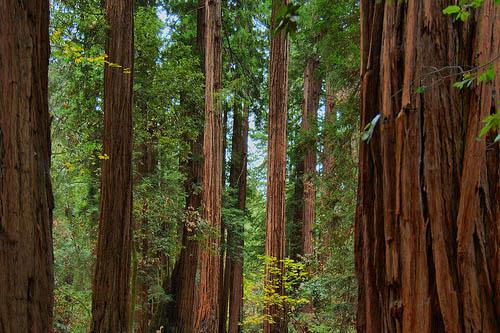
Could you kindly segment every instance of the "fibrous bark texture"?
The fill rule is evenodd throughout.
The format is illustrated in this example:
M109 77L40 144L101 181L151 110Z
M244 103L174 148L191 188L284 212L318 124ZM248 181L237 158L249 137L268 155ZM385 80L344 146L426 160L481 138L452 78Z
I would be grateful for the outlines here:
M130 313L130 278L132 219L132 187L131 164L132 140L132 75L133 53L133 0L118 1L108 0L105 3L105 13L109 29L106 50L109 62L119 65L120 67L105 65L104 78L104 152L110 159L103 159L101 181L100 215L96 265L93 286L92 309L92 332L128 332Z
M222 45L221 34L221 0L205 0L206 31L205 36L205 112L204 147L203 191L202 195L203 217L211 231L207 231L205 244L200 249L199 264L199 282L197 288L194 331L199 332L217 332L219 325L219 295L220 259L219 252L220 235L213 235L213 231L220 230L221 222L222 178L223 144L223 138L221 101L218 95L221 88Z
M276 292L284 295L284 287L282 277L284 272L283 261L285 254L285 226L286 158L287 132L288 88L288 71L289 51L288 38L283 31L271 37L270 58L270 67L268 137L268 162L266 220L266 239L265 250L266 256L276 259L282 274L275 276L267 270L265 283L276 286ZM271 317L272 321L264 320L264 333L284 332L286 328L286 319L277 306L266 306L265 314ZM277 17L279 9L288 4L288 0L272 0L272 7L271 30L278 25Z
M48 1L36 0L25 2L7 0L0 2L0 265L0 332L52 332L53 304L53 286L52 214L53 202L50 178L50 124L48 108L49 6Z
M452 83L459 79L460 68L477 68L497 58L500 53L500 8L494 6L494 0L486 0L465 24L458 24L441 12L450 2L442 0L411 0L404 2L361 1L362 25L362 90L361 123L362 128L378 114L382 116L370 141L361 143L360 152L358 202L356 224L356 267L359 281L358 332L499 332L499 301L499 153L498 144L491 143L491 138L477 140L483 119L494 111L500 84L498 77L494 81L477 83L467 92L452 88ZM497 59L494 63L498 73L499 64Z
M322 82L318 77L317 69L319 62L313 58L308 58L304 72L304 92L302 122L301 127L302 133L305 137L303 149L304 157L303 194L302 254L304 257L313 254L313 230L316 217L315 210L316 196L315 179L317 160L317 151L315 130L317 126L317 110L318 108Z

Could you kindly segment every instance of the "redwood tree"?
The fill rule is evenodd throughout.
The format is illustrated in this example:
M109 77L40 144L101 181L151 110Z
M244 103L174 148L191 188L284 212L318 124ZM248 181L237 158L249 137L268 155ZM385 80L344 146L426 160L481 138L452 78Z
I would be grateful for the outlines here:
M302 236L302 255L306 256L313 254L313 230L316 217L315 211L316 193L314 178L316 173L317 159L316 137L315 132L317 125L317 112L321 90L322 81L318 77L317 69L320 62L311 56L307 61L304 73L304 88L303 109L301 129L304 136L305 136L303 150L304 155L303 166L303 193L302 197L303 201Z
M205 0L205 20L206 24L205 41L205 111L204 144L203 148L204 156L203 181L202 197L203 217L207 225L204 243L200 245L199 266L199 282L197 286L194 331L199 332L217 332L219 323L219 287L220 265L219 249L220 236L215 234L220 229L221 221L222 177L223 149L223 137L221 100L219 94L221 87L222 46L221 33L221 0Z
M106 64L104 72L104 145L101 182L100 215L96 265L93 286L92 309L92 332L128 332L130 309L130 274L132 223L132 189L131 166L132 140L132 87L133 41L133 0L118 1L105 0L105 14L109 29L106 45L107 60L114 65Z
M499 147L488 138L477 139L484 118L495 111L500 83L498 76L494 81L474 83L468 91L460 91L452 87L453 82L460 79L461 68L478 68L477 75L481 74L482 66L497 58L500 51L500 8L494 6L494 0L487 0L461 25L441 12L450 2L443 0L426 0L386 3L364 0L361 4L362 41L361 46L362 103L361 108L361 127L365 127L379 113L381 117L370 140L361 143L359 169L359 196L356 221L356 265L359 282L358 332L497 332L500 325L499 210ZM499 60L493 63L499 73Z
M278 25L278 13L282 7L288 4L288 0L272 0L271 32L270 65L268 137L268 161L266 219L266 237L265 252L267 257L276 259L281 272L278 276L271 274L269 269L266 269L266 283L276 287L275 292L284 295L284 287L282 277L284 273L283 260L285 256L285 208L286 172L287 121L288 97L288 71L289 51L288 38L284 30L274 34L273 32ZM264 313L273 320L264 319L264 332L283 332L286 328L286 320L283 314L276 305L267 305Z
M226 322L228 321L227 331L231 333L241 332L239 324L242 320L243 300L243 252L244 240L243 235L244 231L243 218L238 224L228 229L228 249L226 257L224 287L227 291L227 298L223 298L221 302L227 302L227 306L221 307L222 311L220 320L221 324L222 332L226 332ZM231 191L237 198L236 203L234 207L243 214L246 208L246 202L248 135L248 107L245 106L242 111L235 106L233 118L233 127L231 159L229 182ZM229 313L229 322L227 319L227 308Z
M48 108L49 2L44 0L36 0L25 2L8 0L0 2L0 183L0 331L5 333L16 332L52 332L53 288L52 213L53 202L49 170L50 166L50 124Z

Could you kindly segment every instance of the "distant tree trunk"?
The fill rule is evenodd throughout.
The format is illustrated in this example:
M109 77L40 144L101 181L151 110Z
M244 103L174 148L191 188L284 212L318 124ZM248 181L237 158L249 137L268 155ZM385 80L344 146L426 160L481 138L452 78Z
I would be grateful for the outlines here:
M200 130L196 140L188 139L190 147L190 155L185 166L181 167L187 175L184 186L187 195L186 202L186 217L182 227L182 248L172 273L170 289L174 299L173 304L160 304L150 327L150 332L154 332L161 326L169 325L173 332L193 332L195 309L194 309L196 293L196 279L199 251L198 241L192 238L196 234L199 220L198 212L201 206L201 194L199 189L202 182L203 170L203 132ZM204 73L205 21L205 0L198 0L197 7L197 25L196 50L201 62L201 68ZM203 111L196 107L194 107L193 117L203 119Z
M228 253L229 231L224 220L221 218L221 226L220 233L221 231L220 244L220 259L219 292L219 332L226 332L227 320L227 314L229 295L229 276L230 266L226 265ZM223 193L224 191L225 184L226 166L227 135L228 125L228 112L229 107L227 105L222 108L224 108L223 121L223 140L222 175L223 180L222 181ZM232 111L236 113L236 110Z
M148 235L146 231L150 222L147 216L150 209L146 199L142 206L142 217L139 221L140 223L135 230L143 229L143 237L142 242L136 242L140 247L142 260L136 264L136 268L139 272L136 276L137 293L136 293L138 306L135 310L136 333L147 333L149 322L152 316L151 305L149 298L149 284L147 280L148 270L147 260L150 256ZM154 172L156 165L156 153L154 149L154 144L152 138L141 145L141 156L137 168L137 180L150 176ZM147 111L143 114L147 116Z
M220 332L226 332L226 326L228 311L229 310L228 332L233 333L241 332L239 324L241 320L243 301L243 255L242 251L244 243L243 238L244 227L242 222L233 228L235 229L228 229L228 239L227 244L228 248L226 256L224 283L224 288L226 291L222 300L225 306L221 306ZM229 179L230 187L237 197L237 201L235 207L243 213L246 208L247 157L248 145L247 146L248 132L248 107L245 106L241 112L238 108L234 108L232 147L230 173Z
M446 67L458 65L467 68L483 65L500 54L500 8L494 6L494 0L486 0L464 25L454 24L453 19L441 13L450 1L425 0L387 3L368 1L361 2L362 24L361 62L362 88L361 127L365 126L380 112L381 118L370 141L361 143L360 153L358 202L355 233L356 265L359 283L358 332L498 332L500 301L499 260L499 147L488 139L476 140L484 118L495 110L494 91L500 90L500 80L475 84L470 91L459 91L451 87L453 82L460 79L454 68ZM497 74L500 66L496 61Z
M270 57L269 112L268 134L268 171L266 219L266 237L265 252L268 257L277 258L281 276L275 276L266 268L266 284L272 283L277 286L275 292L284 295L284 288L282 276L284 272L283 260L285 256L285 215L286 170L287 120L288 98L288 63L289 55L288 38L282 30L271 38ZM286 318L277 306L267 306L264 313L272 317L273 321L264 320L264 333L286 332ZM272 7L271 30L279 24L277 16L279 11L283 6L288 4L288 0L272 0ZM277 280L276 284L271 282Z
M8 0L0 2L0 194L0 331L5 333L18 332L52 332L53 306L53 286L52 214L53 202L50 175L50 119L48 110L49 2L38 0L23 2Z
M203 217L211 230L207 231L205 244L200 248L199 265L200 270L199 277L199 282L197 286L196 309L194 331L199 332L217 332L219 323L219 289L220 261L219 250L220 236L210 234L215 230L220 230L221 218L223 144L221 99L218 95L221 88L222 45L221 34L221 0L205 0L206 17L205 50L205 116L204 139L204 165L202 198L203 206Z
M106 18L109 28L106 46L106 53L110 62L122 66L117 68L106 65L104 79L104 153L110 158L103 160L102 167L99 232L97 246L97 256L93 287L92 308L92 332L128 332L130 309L130 276L132 224L132 190L131 167L132 139L132 76L133 54L133 0L118 1L106 0L105 5Z
M317 157L316 136L314 132L317 128L317 112L321 90L322 81L318 77L317 68L319 64L318 60L312 58L308 58L304 72L304 92L302 122L301 127L304 136L306 136L304 148L304 166L303 189L303 213L302 238L302 256L313 255L313 230L316 217L315 210L316 197L315 180L317 161Z
M323 141L323 151L321 157L323 169L322 176L321 202L320 209L333 211L336 202L332 198L332 194L330 189L332 185L332 173L335 161L335 155L333 139L331 134L333 125L336 117L334 113L335 104L334 93L332 89L331 84L327 82L326 85L325 111ZM334 220L331 216L331 214L326 214L327 217L321 221L320 233L321 245L320 262L323 266L332 253L332 238L334 230Z

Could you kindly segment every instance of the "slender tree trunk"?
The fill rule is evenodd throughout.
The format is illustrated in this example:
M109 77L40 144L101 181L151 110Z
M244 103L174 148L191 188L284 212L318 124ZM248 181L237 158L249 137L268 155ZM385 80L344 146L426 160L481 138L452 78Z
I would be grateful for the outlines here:
M229 332L239 332L240 328L239 323L241 319L243 300L243 237L244 227L242 222L233 229L228 229L227 251L225 264L224 287L225 291L222 300L220 324L220 332L226 332L226 324ZM233 130L230 175L229 180L231 190L237 195L237 201L234 208L239 209L243 215L246 207L247 156L248 120L248 108L245 106L242 112L235 106L233 120ZM229 311L229 322L227 321L228 309Z
M205 116L204 139L204 154L203 199L203 216L209 228L220 231L221 219L223 140L221 100L218 94L221 88L222 43L221 36L221 0L205 0L206 19L205 70L206 75L205 88ZM206 242L200 252L199 261L200 272L197 290L196 309L194 331L199 332L217 332L219 323L219 291L220 261L219 250L220 236L214 235L208 229Z
M315 210L316 197L315 180L317 161L317 157L316 136L314 132L317 128L317 112L321 90L322 81L317 76L317 69L319 62L313 58L308 58L304 72L304 88L303 111L301 129L306 138L304 150L304 166L303 189L303 213L302 238L302 256L309 256L313 254L313 230L316 217Z
M174 296L174 305L172 323L174 332L188 332L192 331L194 322L193 318L195 313L194 308L196 292L196 279L199 251L198 241L191 238L195 235L198 219L198 211L201 206L201 194L198 189L202 183L203 169L203 134L201 130L196 140L190 142L191 155L188 160L187 167L187 178L185 184L185 189L187 194L186 205L187 219L184 224L182 230L182 249L172 274L172 292ZM200 60L203 73L205 69L204 49L205 45L205 0L198 0L197 7L197 28L196 47ZM195 114L203 119L203 112L196 107ZM159 324L158 327L152 327L153 330L159 329Z
M221 231L220 244L220 257L219 302L219 332L226 332L228 303L229 297L229 274L231 266L224 264L228 262L229 230L226 225L225 221L221 218L221 226L220 233ZM227 138L228 120L228 111L229 108L226 104L224 108L223 125L223 153L222 162L223 192L225 185L226 163ZM236 113L236 110L232 111Z
M266 237L265 252L268 257L276 258L281 272L280 276L276 276L270 273L269 269L266 269L266 284L276 286L275 291L281 295L285 294L282 276L284 272L283 260L285 256L285 208L286 174L287 117L288 101L288 61L289 57L288 38L283 31L271 37L270 60L269 108L268 139L268 180L266 217ZM272 321L264 319L264 332L266 333L286 331L286 319L284 313L280 312L277 306L267 306L264 313L271 317ZM272 7L271 30L278 25L277 18L278 12L283 6L288 4L288 0L272 0Z
M104 152L110 159L103 159L102 168L99 233L97 247L97 259L93 286L92 309L92 332L128 332L130 313L130 278L132 223L132 189L131 166L132 140L132 75L133 53L133 0L118 1L106 0L105 5L106 18L109 27L106 51L110 62L122 66L118 68L106 65L104 79L105 83L104 102Z
M356 221L356 267L359 281L358 332L497 332L500 326L498 297L500 288L498 277L499 148L486 140L476 141L484 117L494 111L496 102L491 92L500 88L500 81L479 83L468 92L461 92L451 87L453 82L460 79L451 68L446 72L433 70L455 65L466 67L483 65L500 53L499 8L494 6L493 0L486 0L464 26L454 24L452 18L441 13L449 1L422 0L386 4L362 0L362 91L361 124L363 128L380 112L381 118L370 141L361 143L360 154L359 196ZM417 88L426 86L425 91L419 94ZM458 35L463 38L461 46L458 42Z
M229 302L229 320L228 333L234 333L241 332L241 326L238 324L242 321L243 305L243 258L244 236L244 228L243 221L236 226L235 232L232 236L230 243L233 252L230 258L231 262L230 284L229 291L230 295ZM243 214L246 209L247 185L247 165L249 122L249 111L247 106L244 106L242 115L235 122L234 128L239 128L238 133L233 140L233 150L236 154L235 163L233 163L234 170L232 179L233 188L237 187L238 191L238 200L237 207Z
M147 200L143 202L140 222L139 226L143 231L142 242L136 242L140 247L142 260L136 264L139 272L136 276L136 292L138 308L135 309L132 307L135 316L136 328L136 333L147 333L149 322L152 316L151 303L149 300L149 284L147 280L149 266L147 265L148 259L150 256L148 235L146 231L150 222L147 216L149 212L149 205ZM141 146L142 155L139 161L137 169L137 181L146 177L151 176L155 170L156 164L156 154L154 150L154 142L151 137L148 141L144 142ZM147 110L144 114L147 116ZM139 228L135 229L139 232Z
M52 214L53 202L50 175L50 122L48 109L49 5L48 1L35 0L28 2L6 0L0 2L0 187L0 332L52 332L53 306L53 286Z
M336 117L334 113L335 103L335 97L330 83L326 82L325 112L323 142L323 151L321 158L323 167L321 197L320 209L333 211L335 206L335 202L332 198L331 188L333 179L333 170L335 162L335 156L333 139L331 133L334 122ZM320 233L321 243L320 262L323 266L332 254L332 241L335 221L330 214L326 214L327 217L321 221Z

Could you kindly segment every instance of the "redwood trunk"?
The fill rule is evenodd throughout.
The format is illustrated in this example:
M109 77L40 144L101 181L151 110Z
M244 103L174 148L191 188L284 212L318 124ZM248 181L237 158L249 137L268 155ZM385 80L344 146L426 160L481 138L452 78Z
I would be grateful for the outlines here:
M109 28L106 48L107 60L122 67L105 66L104 85L104 152L110 159L103 159L102 166L99 233L97 247L97 257L93 287L92 308L92 332L128 332L130 313L130 278L132 219L132 191L131 164L132 142L132 77L133 51L133 0L118 1L106 0L105 5L106 18Z
M228 332L232 333L236 333L241 331L239 324L242 318L243 296L243 253L244 239L243 237L244 229L243 220L236 226L234 230L228 230L228 249L226 259L226 274L228 275L226 287L228 291L229 311ZM248 108L244 107L243 112L235 108L233 123L233 131L231 161L230 178L230 187L237 196L236 208L243 214L246 208L247 161L248 141ZM228 315L224 311L222 320L226 321Z
M53 202L50 178L50 121L48 109L49 5L48 1L35 0L27 2L7 0L0 2L0 183L0 332L52 332L53 304L53 286L52 214Z
M283 296L284 292L283 278L284 270L282 261L285 257L285 216L286 167L287 125L288 93L288 65L289 55L288 38L282 30L271 38L270 57L270 68L268 137L268 168L266 218L266 239L265 250L266 256L277 259L281 275L275 276L266 268L266 284L276 285L276 292ZM266 315L270 316L272 320L264 320L264 333L279 332L285 332L287 323L284 313L276 306L267 305L265 311ZM273 30L278 24L278 11L284 6L288 4L288 0L272 0L272 8L271 29Z
M303 109L301 129L306 138L304 148L304 161L303 190L303 213L302 236L302 256L309 256L313 254L313 230L316 217L315 210L316 197L315 178L317 162L317 152L315 131L317 126L317 112L321 90L321 81L317 76L317 69L319 62L313 58L308 58L304 72L304 90Z
M323 169L322 176L321 200L320 209L328 210L333 213L335 202L332 198L331 186L334 181L334 171L335 157L333 131L332 127L336 118L335 111L335 96L331 84L327 82L326 85L325 111L323 141L323 150L321 157ZM321 244L320 262L323 267L332 254L332 240L334 232L334 226L335 222L332 213L326 215L321 222L320 232Z
M179 332L187 332L192 331L194 322L193 317L195 312L194 308L196 292L196 276L198 263L199 249L198 242L192 238L195 231L184 224L182 234L182 247L180 255L173 272L172 283L172 289L174 296L174 316L173 321L174 331ZM197 189L202 184L203 168L203 134L200 130L200 133L195 141L190 142L191 148L191 155L188 161L187 171L188 175L185 183L185 187L187 195L186 204L186 210L189 215L198 211L201 206L201 194ZM198 0L197 17L197 34L196 43L197 49L202 65L202 70L205 70L204 66L205 22L205 0ZM194 114L203 117L201 110L196 109ZM192 221L196 224L198 221Z
M486 0L464 26L454 24L452 18L441 13L450 2L442 0L413 1L385 4L362 0L362 93L361 120L362 129L379 112L381 119L370 142L361 142L360 159L359 197L356 222L356 265L359 281L358 332L497 332L499 327L498 232L499 211L498 172L499 154L498 145L476 140L484 117L496 109L492 91L500 88L500 81L482 83L463 93L451 87L453 82L460 79L451 68L435 72L451 65L476 66L486 63L500 53L499 9L494 7L493 0ZM423 93L417 93L417 88L427 86ZM459 46L458 36L464 38Z
M199 273L199 282L197 288L194 331L214 333L218 331L219 323L219 294L220 258L219 254L220 240L220 235L212 235L213 231L220 230L221 222L222 178L223 146L223 137L221 100L218 94L221 88L222 43L221 36L221 0L205 0L206 22L205 45L205 116L204 139L204 162L202 203L203 207L203 217L211 231L207 231L205 244L200 248Z

